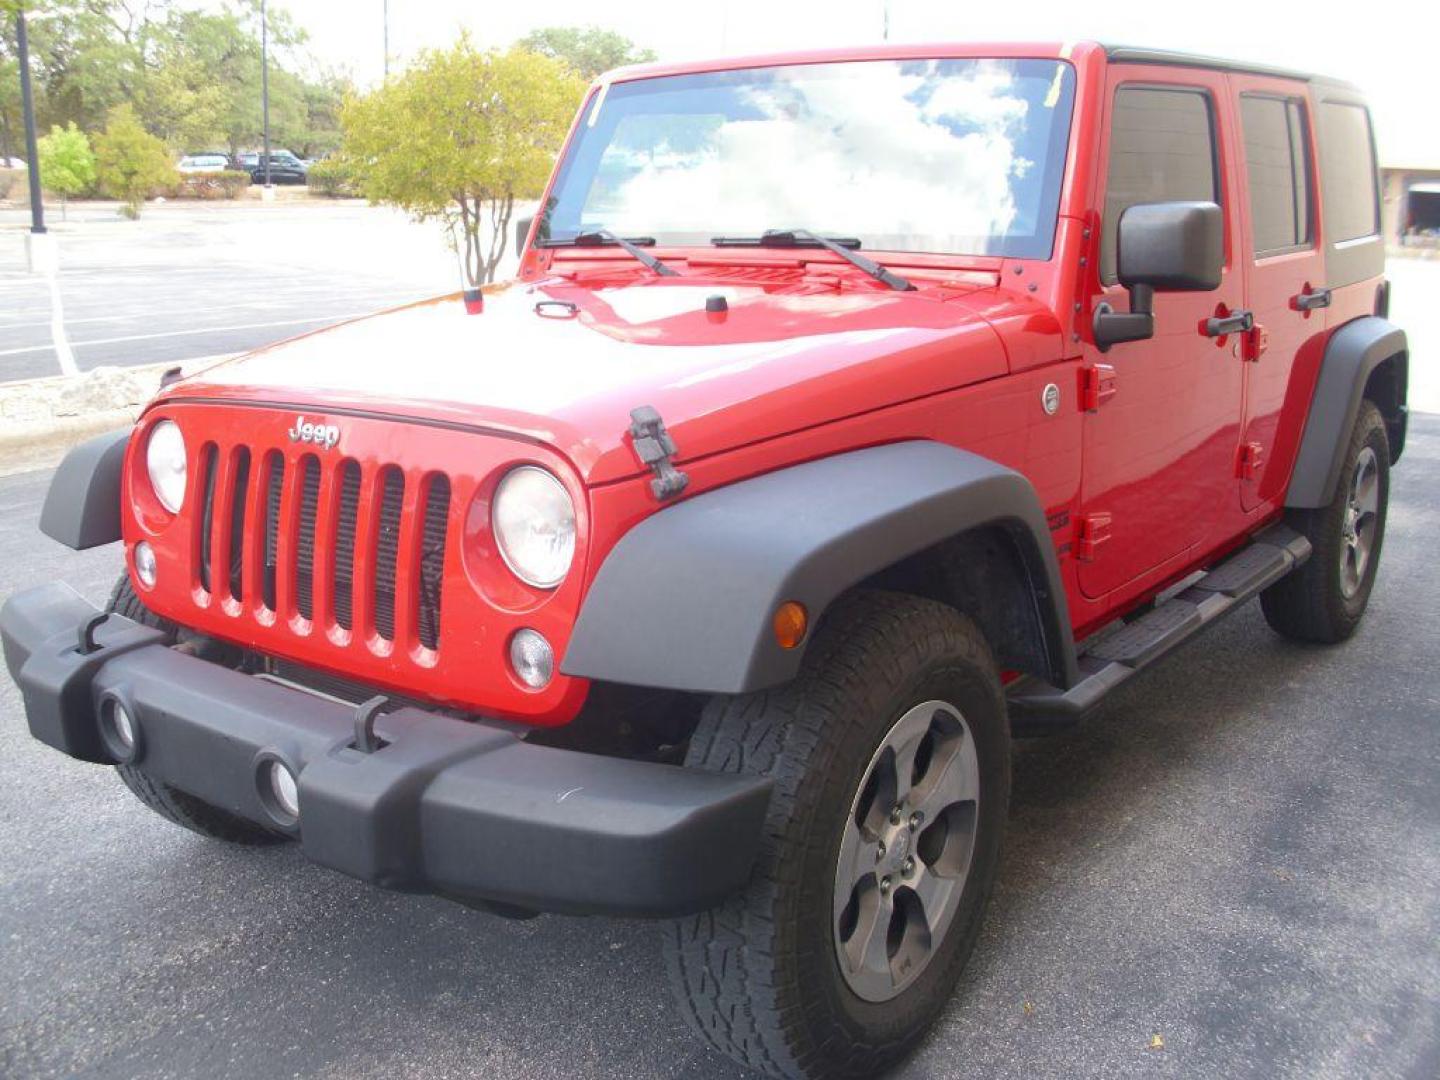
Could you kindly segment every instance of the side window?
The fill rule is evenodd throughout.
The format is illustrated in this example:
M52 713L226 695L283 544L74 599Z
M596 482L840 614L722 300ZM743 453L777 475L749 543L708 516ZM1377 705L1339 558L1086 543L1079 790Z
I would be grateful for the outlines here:
M1210 100L1205 91L1135 86L1117 89L1112 112L1108 174L1100 259L1101 278L1107 285L1116 281L1116 241L1119 218L1127 207L1141 203L1183 200L1219 202L1213 120Z
M1336 102L1324 102L1319 107L1321 166L1325 195L1327 234L1330 242L1335 243L1371 236L1379 232L1376 174L1368 112L1363 106Z
M1257 257L1303 248L1311 242L1309 158L1303 104L1296 100L1256 95L1242 95L1240 103L1249 191L1253 245Z

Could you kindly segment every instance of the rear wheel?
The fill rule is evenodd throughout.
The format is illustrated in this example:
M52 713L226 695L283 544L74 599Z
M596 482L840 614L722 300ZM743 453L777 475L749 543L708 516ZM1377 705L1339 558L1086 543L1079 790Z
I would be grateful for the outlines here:
M207 837L243 845L260 845L280 842L286 838L225 812L172 786L151 778L135 766L119 763L115 768L128 789L151 810L170 821ZM127 576L122 575L112 593L107 609L140 624L166 630L173 630L175 625L145 609Z
M905 1054L943 1010L974 945L997 864L1009 793L1009 741L997 669L975 624L942 604L890 592L855 593L826 615L795 682L776 690L712 700L691 742L687 765L771 777L775 783L758 862L747 889L714 910L669 924L665 937L667 965L683 1014L704 1039L744 1065L780 1077L872 1077Z
M1312 555L1306 563L1261 594L1262 610L1271 627L1286 637L1306 642L1337 643L1346 639L1355 631L1366 609L1378 569L1385 527L1388 500L1390 455L1385 424L1376 406L1366 399L1361 407L1345 456L1335 496L1327 507L1291 513L1286 521L1308 538L1312 546Z

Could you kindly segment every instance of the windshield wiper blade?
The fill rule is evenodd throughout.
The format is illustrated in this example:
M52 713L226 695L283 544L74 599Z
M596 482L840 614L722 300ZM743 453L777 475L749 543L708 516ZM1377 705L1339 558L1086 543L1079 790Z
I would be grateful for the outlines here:
M852 250L860 246L860 240L853 238L828 238L804 229L766 230L760 237L715 237L711 239L712 246L745 246L778 248L817 247L830 251L853 265L871 277L898 291L914 290L915 286L906 279Z
M638 237L631 239L618 236L606 229L582 231L571 240L542 240L537 245L544 247L576 246L583 247L618 246L655 273L664 276L679 276L678 272L641 248L640 243L653 245L655 241L650 237Z

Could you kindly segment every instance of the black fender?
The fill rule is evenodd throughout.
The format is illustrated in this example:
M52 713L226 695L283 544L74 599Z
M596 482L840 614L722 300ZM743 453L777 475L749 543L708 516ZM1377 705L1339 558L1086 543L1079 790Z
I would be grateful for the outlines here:
M773 637L772 622L776 606L790 599L804 604L814 625L836 596L898 562L977 527L1000 527L1012 537L1023 561L1048 669L1036 673L1063 688L1077 681L1075 653L1053 540L1035 490L1025 477L986 458L932 441L909 441L853 451L781 469L706 492L655 513L627 533L604 560L585 599L560 669L567 674L612 682L698 692L739 693L782 684L797 674L805 647L783 650Z
M69 450L52 478L40 516L39 527L45 535L73 549L82 550L121 540L121 477L125 451L132 429L125 429L93 438Z
M1363 316L1344 325L1333 333L1327 343L1286 497L1286 507L1308 509L1327 506L1333 498L1340 475L1346 445L1352 431L1371 376L1381 363L1395 356L1408 357L1408 342L1404 331L1379 316ZM1392 435L1392 459L1398 460L1403 444L1405 429L1405 372L1400 372L1386 419Z

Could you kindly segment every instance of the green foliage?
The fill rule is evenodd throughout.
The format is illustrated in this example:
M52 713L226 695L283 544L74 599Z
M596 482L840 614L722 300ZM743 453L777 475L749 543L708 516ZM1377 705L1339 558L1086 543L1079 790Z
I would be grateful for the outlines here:
M307 181L309 192L314 195L333 198L354 197L359 194L343 161L334 158L317 162L308 170Z
M146 131L130 105L124 104L112 110L105 131L96 138L96 155L100 185L105 192L123 202L125 215L133 219L138 217L144 200L154 191L172 186L175 182L175 172L169 152L164 142Z
M651 50L638 48L626 37L610 30L591 26L587 27L552 27L535 30L516 43L518 47L563 61L575 72L588 81L602 73L617 67L654 60L656 55Z
M49 135L38 140L37 148L42 188L59 195L64 199L90 191L96 180L96 162L88 137L71 122L67 127L53 126Z
M98 131L115 105L132 104L141 123L178 153L223 143L233 152L259 144L262 129L259 0L216 0L202 5L194 0L43 0L44 18L31 19L29 28L38 120L44 126L74 122L84 131ZM271 125L274 142L305 154L327 151L339 143L337 112L345 90L344 80L329 74L311 75L312 63L303 52L304 34L273 1L269 6ZM0 156L15 156L23 142L13 19L0 20Z
M463 249L465 270L471 285L491 281L505 250L515 200L539 196L584 89L584 82L561 61L516 47L506 52L476 50L466 35L451 49L423 53L409 70L368 95L349 98L342 112L343 138L340 161L364 196L374 202L396 205L423 219L441 220L448 226L452 243Z

